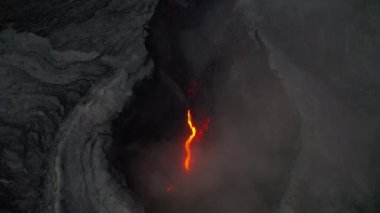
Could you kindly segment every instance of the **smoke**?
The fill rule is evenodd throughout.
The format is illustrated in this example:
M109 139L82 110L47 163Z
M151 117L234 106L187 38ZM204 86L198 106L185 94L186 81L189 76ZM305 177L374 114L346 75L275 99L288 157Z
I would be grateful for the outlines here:
M324 30L309 34L311 24L306 19L321 27L310 14L330 14L331 10L339 12L338 19L346 14L347 5L338 8L338 3L317 2L281 1L209 1L193 1L186 9L181 9L174 19L166 19L164 13L172 14L173 8L167 10L162 2L159 11L162 16L156 15L151 34L152 50L162 54L154 60L157 70L171 85L167 85L158 78L161 87L176 88L176 92L159 94L160 100L169 100L176 103L169 106L166 114L147 123L155 124L162 133L159 137L151 138L150 145L141 149L138 162L132 169L141 200L145 201L147 212L198 212L202 213L215 212L329 212L336 207L329 202L336 198L340 203L337 208L341 212L349 212L346 204L352 201L362 203L369 194L366 184L365 163L367 146L374 133L374 119L362 118L336 95L342 90L345 80L335 80L324 70L330 70L342 79L349 78L328 67L331 61L324 54L334 57L341 50L335 46L337 38L326 41ZM209 128L199 143L193 143L194 159L191 174L184 173L182 165L184 154L183 144L190 133L186 123L186 108L191 108L195 121L198 126L205 117L211 117ZM329 87L327 82L334 82L335 91ZM328 53L324 52L327 44L331 45ZM303 66L311 68L307 70L298 69ZM171 38L161 43L160 38ZM167 117L172 118L172 125L167 121ZM286 54L282 53L275 47L280 47ZM326 28L336 27L337 22ZM292 10L298 11L294 18ZM360 138L366 142L359 145ZM360 127L369 124L370 128Z
M235 10L235 1L203 1L188 8L191 17L185 16L174 25L182 25L168 33L176 47L174 51L159 50L163 52L175 52L176 56L168 55L167 58L176 57L186 69L171 71L166 62L166 67L160 67L160 62L154 61L159 70L178 84L175 88L181 88L185 94L187 87L181 84L189 85L196 92L185 95L188 101L186 105L191 108L197 127L201 124L202 118L211 117L209 128L200 141L192 144L194 162L190 173L184 173L182 164L184 157L183 144L190 133L186 121L186 108L170 105L174 114L181 112L175 126L169 125L163 120L150 118L146 123L153 124L162 132L159 137L150 138L149 145L144 145L133 152L138 156L135 160L127 163L131 172L129 182L137 193L136 197L144 202L148 212L180 212L184 213L197 212L203 213L214 212L270 212L280 200L286 188L292 167L300 146L299 133L299 118L296 110L290 101L275 71L270 69L266 53L260 41L251 38L243 16ZM183 99L166 93L158 93L162 100ZM180 81L176 72L184 72ZM196 24L187 25L192 19ZM176 134L168 135L164 133L168 131ZM162 83L160 87L170 87ZM156 32L152 32L153 39ZM165 115L159 118L165 119Z

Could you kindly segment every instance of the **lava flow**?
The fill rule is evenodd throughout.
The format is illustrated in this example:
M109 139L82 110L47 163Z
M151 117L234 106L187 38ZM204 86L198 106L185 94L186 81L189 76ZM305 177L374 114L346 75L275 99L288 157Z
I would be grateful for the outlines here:
M184 167L186 171L190 171L190 163L192 155L191 149L190 146L193 141L193 140L196 135L196 131L197 133L196 127L193 125L191 113L190 108L187 112L187 122L192 132L191 134L186 141L185 144L186 157L184 163Z
M184 164L184 168L186 172L189 172L190 170L190 166L192 159L192 153L191 146L192 142L197 141L199 141L203 134L207 129L210 122L210 118L207 118L203 124L200 128L199 131L197 129L193 122L191 113L190 108L187 112L187 121L188 125L191 130L191 134L187 139L185 143L186 159L185 157Z

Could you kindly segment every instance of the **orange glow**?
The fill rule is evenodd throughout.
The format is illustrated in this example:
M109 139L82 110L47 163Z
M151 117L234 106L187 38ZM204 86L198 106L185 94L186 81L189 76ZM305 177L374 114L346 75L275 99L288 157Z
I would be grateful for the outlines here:
M197 134L194 140L198 142L199 142L203 135L208 129L209 124L211 120L209 117L207 117L203 124L197 133Z
M171 185L167 188L167 192L170 193L174 191L174 187L175 186Z
M190 171L190 165L192 154L190 146L193 141L194 137L195 137L197 132L196 128L193 124L190 108L187 112L187 122L192 133L191 134L187 139L185 143L186 158L185 159L184 163L184 167L186 171Z

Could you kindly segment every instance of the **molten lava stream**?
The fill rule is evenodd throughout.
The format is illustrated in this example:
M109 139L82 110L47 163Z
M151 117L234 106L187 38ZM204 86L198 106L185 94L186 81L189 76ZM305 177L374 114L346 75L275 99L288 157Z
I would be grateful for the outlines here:
M186 172L189 172L190 170L190 166L192 155L191 147L190 147L193 140L196 135L197 131L195 126L193 125L191 113L190 108L187 112L187 122L192 133L191 134L187 139L185 143L186 159L185 157L184 164L184 168Z

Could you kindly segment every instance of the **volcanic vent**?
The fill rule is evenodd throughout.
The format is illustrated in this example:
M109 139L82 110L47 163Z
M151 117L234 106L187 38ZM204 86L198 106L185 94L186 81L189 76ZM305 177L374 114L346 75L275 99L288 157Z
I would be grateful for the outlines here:
M285 189L291 168L299 146L299 127L298 116L274 71L269 68L265 49L257 32L253 35L244 24L243 18L235 9L235 1L202 0L180 5L177 1L160 1L149 27L149 34L146 44L154 61L155 69L153 76L139 83L134 89L134 97L120 115L114 122L114 150L112 162L118 172L125 178L128 188L137 200L145 206L146 212L262 212L269 212L274 204L278 202Z

